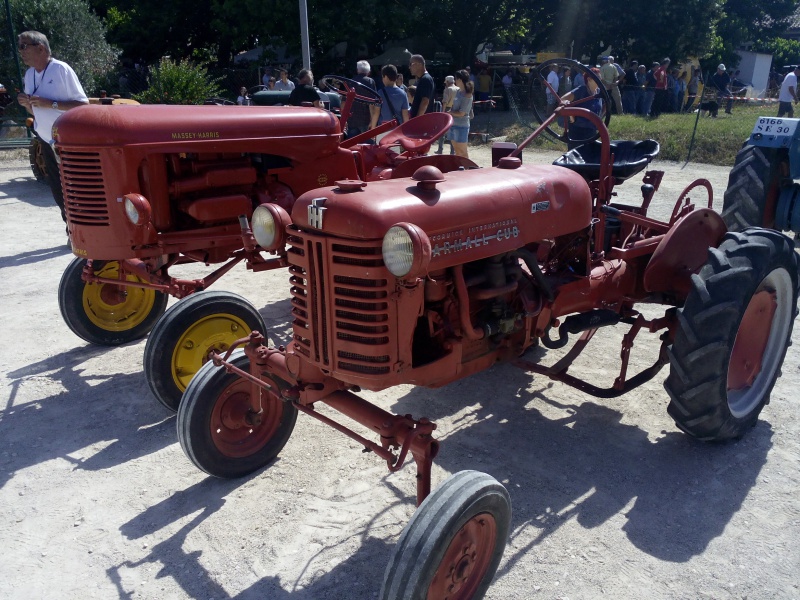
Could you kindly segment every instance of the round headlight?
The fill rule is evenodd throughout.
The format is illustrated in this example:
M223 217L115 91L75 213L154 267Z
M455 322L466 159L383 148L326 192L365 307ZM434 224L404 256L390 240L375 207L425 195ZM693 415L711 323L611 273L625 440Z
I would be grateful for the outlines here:
M401 223L391 227L383 238L382 251L384 263L389 271L397 277L416 277L426 269L431 257L431 246L426 234L416 226L408 223Z
M141 194L129 194L124 197L124 208L126 216L133 225L140 226L145 224L149 221L151 211L149 203Z
M251 227L255 238L258 244L263 248L267 249L271 248L276 239L277 225L275 218L265 205L260 205L254 211L252 217Z

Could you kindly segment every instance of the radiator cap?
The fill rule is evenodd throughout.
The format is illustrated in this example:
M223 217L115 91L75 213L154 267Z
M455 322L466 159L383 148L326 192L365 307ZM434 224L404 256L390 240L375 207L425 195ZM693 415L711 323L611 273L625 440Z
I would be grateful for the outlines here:
M417 169L412 176L412 179L418 182L417 187L424 189L435 189L436 184L444 182L445 180L444 176L440 169L432 165L426 165Z
M499 159L498 168L505 169L516 169L520 167L522 163L521 158L515 157L506 156Z
M341 192L352 192L359 191L368 185L367 183L356 179L354 180L348 179L344 180L340 180L335 182L336 185Z

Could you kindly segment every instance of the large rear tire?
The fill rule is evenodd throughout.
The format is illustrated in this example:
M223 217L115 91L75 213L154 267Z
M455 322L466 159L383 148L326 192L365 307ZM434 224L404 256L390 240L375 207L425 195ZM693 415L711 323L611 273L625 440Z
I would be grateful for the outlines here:
M413 600L430 598L456 600L480 599L484 596L498 568L508 537L511 519L511 503L507 490L491 476L477 471L462 471L451 476L424 500L404 529L387 566L380 595L381 600Z
M168 298L166 294L154 290L130 286L97 283L87 284L81 279L86 260L76 257L68 266L59 282L58 299L61 314L66 324L77 336L93 344L112 346L124 344L145 337L166 309ZM94 261L93 266L94 274L113 279L118 277L119 265L117 261ZM133 275L128 275L127 280L133 282L142 281Z
M291 403L283 400L273 391L261 391L263 413L256 415L249 410L251 385L248 381L208 361L190 382L178 409L177 422L178 439L184 452L194 465L208 474L223 478L235 478L247 475L263 467L273 460L288 441L296 422L297 410ZM230 363L243 370L249 370L249 359L240 348L231 355ZM273 390L278 390L285 383L273 378L269 382Z
M725 440L740 437L757 422L758 416L769 399L789 345L794 318L797 313L798 283L798 259L788 238L773 230L750 229L737 233L728 233L718 248L709 248L709 258L698 274L692 276L692 288L683 307L679 312L679 321L673 344L669 352L671 371L664 384L671 400L667 410L680 429L697 438L705 440Z
M748 227L775 228L775 211L782 178L788 175L788 156L785 151L774 148L764 148L746 145L737 154L735 163L730 173L727 188L724 194L722 217L729 231L740 231Z
M169 410L177 411L183 394L191 380L207 360L210 350L224 352L237 340L257 330L266 336L266 324L254 306L240 296L229 292L203 291L194 294L176 304L159 319L148 338L143 357L143 368L147 382L156 399Z

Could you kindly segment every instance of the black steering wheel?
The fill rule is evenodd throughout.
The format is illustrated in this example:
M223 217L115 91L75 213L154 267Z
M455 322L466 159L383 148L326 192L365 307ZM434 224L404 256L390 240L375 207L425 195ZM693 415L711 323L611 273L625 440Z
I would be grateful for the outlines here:
M589 109L589 103L598 98L601 104L599 116L607 128L611 118L610 107L610 97L601 80L590 68L574 60L562 58L556 58L544 62L535 68L531 86L531 104L538 123L542 124L551 113L548 109L547 97L549 92L558 99L556 106L566 106L581 107ZM592 80L598 89L596 96L570 102L563 101L560 97L576 87L573 82L560 93L547 82L547 77L553 65L557 66L560 82L565 68L571 69L572 82L579 72L585 80ZM568 123L565 128L564 120L560 117L545 128L546 132L555 139L565 142L570 141ZM594 136L584 141L594 141L599 137L599 133L595 132Z
M367 104L374 105L378 105L382 104L381 96L373 89L359 82L337 75L326 75L320 79L320 84L324 86L329 90L337 93L345 99L350 90L355 90L355 94L354 100Z

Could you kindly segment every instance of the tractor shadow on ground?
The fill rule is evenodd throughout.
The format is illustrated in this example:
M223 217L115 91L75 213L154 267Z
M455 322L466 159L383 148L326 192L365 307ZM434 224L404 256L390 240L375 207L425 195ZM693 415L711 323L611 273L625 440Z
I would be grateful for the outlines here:
M512 539L518 536L517 549L507 554L503 572L512 569L521 556L535 548L571 518L587 530L598 527L625 509L624 530L632 544L645 553L666 561L682 563L702 553L723 531L754 485L772 446L772 428L762 419L741 441L717 444L700 442L676 430L665 430L653 441L642 428L621 422L624 412L594 403L603 401L624 408L626 395L614 401L594 400L576 391L568 391L577 401L570 405L552 399L565 397L563 385L537 377L530 393L531 376L507 364L438 390L415 388L391 407L394 413L428 417L435 421L452 414L449 430L436 436L443 442L436 463L450 473L468 469L485 471L506 484L513 501ZM652 410L666 410L659 403Z
M107 570L107 575L117 588L119 598L132 598L136 592L127 590L122 576L123 570L136 568L149 564L161 564L161 569L156 573L155 578L172 578L189 598L214 598L218 600L244 600L271 599L315 600L328 597L341 597L342 586L348 586L347 600L367 600L376 597L385 563L380 558L389 556L391 545L383 540L368 535L369 525L361 534L362 540L356 553L312 581L294 585L278 576L263 577L250 587L235 595L230 595L220 582L220 578L211 574L201 563L202 551L187 551L189 535L226 504L226 496L263 473L263 469L245 478L233 480L225 480L209 477L152 506L121 526L120 531L129 541L141 539L191 515L195 516L168 538L150 548L147 556L137 561L126 561ZM259 547L248 546L260 535L274 539L291 534L266 528L260 531L249 529L251 536L242 539L241 555L235 560L253 571L257 569L251 562L261 560L268 561L268 552ZM257 523L259 515L249 515ZM380 568L376 574L376 563Z
M267 336L273 346L286 345L291 341L292 337L291 329L292 321L291 311L292 307L290 298L287 298L265 305L258 310L265 322L269 332Z
M15 449L0 455L0 488L18 471L55 458L60 458L72 463L75 470L104 470L153 453L175 442L175 425L170 413L152 400L142 373L104 373L100 375L86 375L83 366L85 362L106 353L109 349L93 346L83 346L48 358L5 375L10 380L8 404L0 412L0 437L4 447ZM54 382L64 389L56 393L46 392L40 397L31 398L37 391L25 391L26 402L14 404L21 394L21 386L52 387ZM111 442L87 458L76 458L72 456L99 442Z

